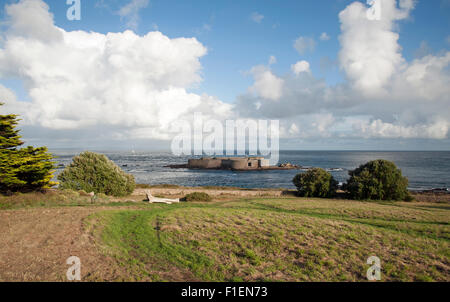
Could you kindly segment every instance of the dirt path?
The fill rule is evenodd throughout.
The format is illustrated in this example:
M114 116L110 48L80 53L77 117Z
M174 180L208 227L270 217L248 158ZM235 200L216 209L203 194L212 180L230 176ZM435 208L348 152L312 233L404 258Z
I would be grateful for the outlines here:
M70 265L66 265L66 259L71 256L78 256L81 261L81 274L82 280L114 280L122 276L126 277L126 272L122 272L113 259L103 255L95 245L92 237L83 230L83 219L94 212L107 209L109 207L71 207L69 208L42 208L4 211L0 211L0 281L67 281L66 273Z

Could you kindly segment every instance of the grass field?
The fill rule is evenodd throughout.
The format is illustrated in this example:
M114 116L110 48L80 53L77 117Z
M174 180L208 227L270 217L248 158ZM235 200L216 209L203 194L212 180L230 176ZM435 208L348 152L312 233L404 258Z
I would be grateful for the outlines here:
M409 202L366 202L343 200L311 199L290 197L224 198L207 203L184 203L168 205L147 204L140 202L97 205L79 195L77 203L67 202L65 209L69 216L72 208L79 217L79 236L88 236L92 245L87 250L108 262L108 274L102 272L103 266L93 264L82 272L85 280L170 281L366 281L367 258L372 255L381 258L382 281L450 281L450 203ZM9 210L0 211L12 217L17 210L23 215L32 210L18 210L3 206ZM40 205L48 211L60 211L61 207L55 203ZM2 256L0 252L0 280L10 280L15 278L2 275ZM63 280L63 273L46 279ZM53 219L58 219L58 215L53 215Z
M449 251L450 230L448 206L405 203L375 203L335 200L310 200L294 198L274 199L264 198L206 204L185 204L166 206L153 206L149 209L100 212L90 218L89 223L103 226L95 234L103 246L105 252L115 256L119 262L133 271L133 278L146 280L263 281L365 281L367 268L366 259L373 254L382 260L383 280L388 281L415 281L450 280Z

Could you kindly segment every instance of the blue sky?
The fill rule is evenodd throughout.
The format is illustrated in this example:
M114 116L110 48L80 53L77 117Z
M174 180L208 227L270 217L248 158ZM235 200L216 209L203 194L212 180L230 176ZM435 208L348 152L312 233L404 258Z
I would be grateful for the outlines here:
M446 89L449 78L448 56L450 45L450 0L406 0L407 8L399 7L397 0L379 0L385 4L396 2L396 14L405 9L407 16L390 19L388 28L371 28L372 24L355 24L349 16L340 18L340 13L356 9L355 2L366 5L365 1L259 0L199 0L191 1L167 0L81 0L81 21L69 21L65 15L69 6L63 0L45 0L48 7L40 5L44 0L0 0L1 29L4 41L12 41L17 37L25 37L32 43L33 28L21 28L23 21L52 32L54 26L63 29L66 38L76 31L89 34L79 45L95 39L95 34L120 33L130 29L140 38L153 31L158 31L172 42L179 38L194 38L199 42L195 49L186 44L180 48L187 47L185 61L172 57L176 65L171 79L164 78L152 83L154 90L143 93L140 97L151 99L178 86L187 98L185 104L197 104L196 98L214 97L222 111L231 110L231 117L281 118L286 135L285 146L311 148L354 149L379 147L389 149L418 149L426 143L426 149L446 149L450 147L449 132L450 119L447 110L440 112L438 108L447 107L450 101ZM60 146L68 139L59 126L62 120L72 123L68 128L89 132L90 121L74 121L76 117L66 117L71 100L61 104L61 113L53 112L37 92L50 88L41 76L31 75L35 70L38 59L31 58L12 67L6 63L3 70L0 56L0 84L15 95L15 108L23 108L23 101L36 104L35 112L24 118L24 135L40 134L43 142ZM363 34L355 38L355 44L350 40L357 27L380 40L372 54L388 65L385 69L365 58L351 58L367 51L367 41ZM416 91L400 86L418 70L425 72L420 78L422 82L411 82ZM130 135L116 132L117 120L103 126L110 131L104 140ZM302 52L293 46L298 38L313 42L314 46ZM351 67L361 63L374 69L355 74ZM64 53L48 61L49 66L63 65ZM428 87L432 91L438 91L434 97L425 92L429 79L436 80L436 87ZM295 62L307 63L306 72L293 72ZM129 131L149 131L149 125L136 123ZM133 12L119 13L131 3L141 6ZM381 79L383 85L367 87L367 80ZM16 6L26 13L8 12L5 5ZM100 93L95 100L102 104L106 102L106 93ZM70 70L77 70L75 60L68 69L66 81L70 81ZM57 77L61 77L61 71L55 73L51 88L58 85ZM152 44L142 50L141 57L158 45ZM180 87L176 74L187 72ZM155 77L151 69L147 69L149 78L141 83L143 85ZM156 87L161 81L168 81L172 88ZM343 33L340 26L345 23L353 29ZM79 95L88 95L89 89L75 91ZM123 104L133 105L138 100L125 100ZM47 43L48 52L58 48ZM150 139L168 139L153 134ZM43 121L43 116L53 119L52 123ZM190 111L184 107L178 117ZM162 62L172 64L167 58L161 57ZM14 45L3 44L5 51ZM62 84L58 91L68 90ZM201 47L207 48L207 54L202 53ZM40 4L28 8L27 3ZM231 118L224 114L217 118ZM434 104L428 107L430 97ZM296 106L306 108L296 111ZM253 114L255 106L260 111ZM391 34L399 35L398 41ZM194 80L200 74L201 81ZM158 131L164 128L162 121ZM54 15L46 15L47 10ZM284 110L285 115L276 110Z
M302 58L310 62L312 71L318 77L324 78L331 85L342 82L345 76L336 65L337 55L339 48L338 37L340 33L338 15L352 1L276 0L199 0L191 1L169 0L151 0L148 6L139 10L139 23L137 28L132 28L141 35L156 29L171 38L182 37L195 37L208 48L208 54L201 59L203 82L193 92L206 92L217 97L226 102L231 102L252 83L252 78L247 74L251 67L260 64L267 64L270 56L274 55L278 62L272 67L275 72L281 74L289 72L291 63ZM446 0L419 1L409 20L400 23L400 41L405 59L413 60L422 42L426 42L432 52L438 52L450 48L447 39L450 33L450 1ZM65 14L69 6L60 0L46 0L54 16L56 25L69 31L74 30L96 31L101 33L118 32L127 29L127 19L121 17L116 13L128 0L81 0L82 8L82 21L68 21ZM315 51L300 55L293 47L294 40L300 35L315 38L316 42ZM1 82L14 87L20 95L26 97L19 81L2 81ZM254 12L264 16L259 24L250 18ZM320 41L319 37L325 31L331 38L327 41ZM18 2L9 0L5 3Z

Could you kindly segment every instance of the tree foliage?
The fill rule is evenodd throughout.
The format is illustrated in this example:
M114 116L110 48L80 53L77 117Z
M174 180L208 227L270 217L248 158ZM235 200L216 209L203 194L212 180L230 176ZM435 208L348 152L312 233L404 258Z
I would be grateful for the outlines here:
M20 139L19 130L15 128L18 123L18 116L10 114L11 115L0 115L0 150L9 149L14 149L23 144L23 143ZM0 106L4 104L0 103Z
M330 173L320 168L313 168L304 173L298 173L293 179L293 183L297 188L299 196L310 197L324 197L326 198L334 196L336 193L338 183L337 182Z
M54 168L53 156L49 154L46 147L35 148L31 146L24 148L19 148L23 143L20 139L19 131L16 127L18 123L18 115L0 115L0 192L28 191L51 187L57 183L51 181L53 177Z
M64 169L58 177L60 184L60 188L64 189L83 190L87 192L103 193L107 195L118 196L125 196L131 194L135 187L135 181L132 175L126 173L104 155L86 151L73 158L72 163Z
M379 159L377 160L371 161L349 172L350 177L344 187L352 199L364 200L368 199L375 200L410 200L411 197L407 189L408 183L408 179L402 176L401 170L397 168L394 163L386 160Z

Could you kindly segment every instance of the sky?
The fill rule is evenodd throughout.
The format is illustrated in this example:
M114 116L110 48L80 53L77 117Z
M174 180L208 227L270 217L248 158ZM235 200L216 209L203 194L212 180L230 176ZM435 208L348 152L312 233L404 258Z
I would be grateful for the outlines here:
M0 100L5 103L0 112L20 114L23 139L29 144L49 146L53 148L132 149L167 149L174 134L171 128L176 120L192 118L194 112L202 112L205 119L227 120L246 119L280 120L281 149L315 150L450 150L449 128L450 124L450 0L375 0L370 5L364 1L219 0L215 1L135 0L80 0L80 20L68 20L67 11L73 5L61 0L0 0Z

